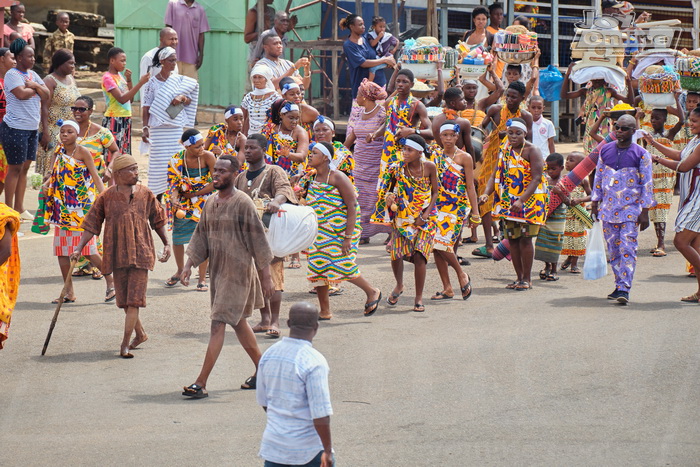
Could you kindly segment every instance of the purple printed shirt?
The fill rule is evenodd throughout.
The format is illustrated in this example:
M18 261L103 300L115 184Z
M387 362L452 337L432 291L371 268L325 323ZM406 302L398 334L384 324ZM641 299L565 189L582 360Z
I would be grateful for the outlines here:
M649 208L655 205L653 194L653 177L651 156L647 150L634 143L627 149L618 149L617 142L611 142L604 145L601 150L596 169L595 181L591 200L599 202L598 216L602 221L610 223L636 222L643 208Z
M170 26L178 33L178 43L176 49L178 61L191 64L195 64L197 60L199 50L198 43L200 33L204 33L210 31L206 13L202 5L195 1L191 6L187 6L185 0L170 0L167 6L165 16L165 24Z

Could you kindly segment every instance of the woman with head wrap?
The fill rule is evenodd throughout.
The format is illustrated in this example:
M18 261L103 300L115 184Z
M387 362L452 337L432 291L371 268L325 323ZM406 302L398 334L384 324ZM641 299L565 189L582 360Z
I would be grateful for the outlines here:
M280 86L282 97L288 101L298 105L300 110L300 124L307 132L309 137L309 141L315 141L313 128L317 119L320 114L318 110L304 102L304 89L300 79L292 77L285 77L280 80Z
M198 82L191 78L173 73L177 60L176 50L170 47L163 47L154 55L154 64L161 64L161 71L150 79L144 89L142 100L142 115L144 127L144 141L150 142L148 177L148 188L159 198L167 190L168 184L167 179L168 165L172 156L180 151L180 138L185 127L194 127L197 108L199 87Z
M59 120L60 140L61 144L50 161L52 169L43 187L45 198L45 211L44 216L47 222L55 225L54 244L54 255L57 256L64 281L72 272L69 258L79 244L82 233L82 223L99 193L104 192L104 186L95 166L92 155L89 150L77 144L77 140L80 128L76 122L69 120ZM79 252L100 270L102 264L102 260L94 237ZM108 274L105 278L107 283L106 302L112 301L115 297L112 277ZM75 302L75 295L71 285L64 297L58 297L53 303L64 302Z
M224 113L224 122L211 127L204 142L204 147L207 151L211 151L217 158L223 155L231 155L238 158L241 164L241 171L246 169L244 165L246 161L242 150L245 146L247 138L243 132L243 127L245 119L243 109L232 105L227 108Z
M73 76L75 68L75 59L72 53L66 49L58 49L51 58L51 66L48 74L45 78L45 82L50 94L49 106L42 106L42 121L46 120L48 132L42 134L39 151L37 157L35 168L36 173L41 174L46 180L51 172L49 163L54 150L58 142L58 136L60 128L55 124L59 120L68 120L73 117L71 107L80 94Z
M380 233L388 233L392 230L387 226L370 223L370 216L377 202L377 185L379 178L381 157L383 144L382 140L372 140L368 137L380 128L386 119L385 109L381 102L387 98L386 90L377 84L366 79L360 84L357 97L358 105L350 117L347 128L345 146L349 148L355 145L353 153L355 164L355 168L353 172L355 185L358 191L361 215L362 237L359 244L369 243L370 237Z
M352 183L346 175L332 167L334 148L328 141L314 144L308 163L314 170L314 174L302 186L301 194L305 197L309 206L313 207L318 219L318 234L314 244L309 251L309 266L307 278L315 286L321 309L319 319L327 320L332 318L329 300L329 286L338 284L342 281L348 281L361 288L366 293L366 302L364 306L364 316L371 316L377 309L382 296L381 291L372 287L370 283L362 277L356 263L357 249L360 236L359 207Z
M5 94L7 102L6 113L0 128L0 137L8 163L8 171L5 182L5 204L19 212L22 219L32 220L33 216L24 209L23 201L27 182L27 173L31 164L36 158L42 101L49 100L49 91L43 81L32 69L35 63L34 50L22 39L17 39L10 45L10 51L16 58L16 67L8 70L5 76ZM42 126L42 131L47 132L46 122Z
M272 71L267 66L261 65L257 65L251 70L250 74L253 90L244 96L241 105L244 115L244 120L243 133L248 136L253 134L260 133L267 119L267 112L275 101L281 97L276 91L272 81Z

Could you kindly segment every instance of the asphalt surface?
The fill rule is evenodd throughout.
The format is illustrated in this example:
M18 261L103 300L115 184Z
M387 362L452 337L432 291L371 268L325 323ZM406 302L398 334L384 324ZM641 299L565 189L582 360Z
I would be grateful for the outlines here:
M362 317L363 293L348 283L342 296L332 297L333 320L322 323L314 344L328 359L333 406L332 431L338 466L605 465L700 465L700 305L680 304L679 297L695 292L697 282L686 277L684 258L669 245L667 258L652 258L649 252L655 241L652 228L640 236L640 257L629 306L617 306L604 298L614 289L612 276L591 282L565 272L557 283L535 280L533 291L517 292L503 289L513 278L511 263L474 258L467 268L475 290L470 300L426 301L426 313L413 313L412 265L406 266L406 292L394 309L384 305L370 318ZM150 278L147 307L141 315L150 338L130 361L118 358L124 315L112 304L103 304L105 282L82 278L75 280L77 303L64 305L46 356L39 356L55 308L50 303L62 287L51 239L28 233L19 240L23 264L20 294L6 346L0 353L3 393L0 438L2 466L77 465L262 466L257 454L265 422L264 412L256 405L254 392L238 389L254 369L231 331L208 385L210 398L190 401L180 396L181 388L195 381L205 354L209 329L209 295L181 286L168 290L161 285L175 270L174 261L157 265ZM393 286L390 264L379 236L360 249L359 263L363 274L387 296ZM309 292L303 269L288 270L283 317L292 302L315 299ZM426 294L441 289L436 269L430 264ZM263 351L274 342L259 335L258 342Z

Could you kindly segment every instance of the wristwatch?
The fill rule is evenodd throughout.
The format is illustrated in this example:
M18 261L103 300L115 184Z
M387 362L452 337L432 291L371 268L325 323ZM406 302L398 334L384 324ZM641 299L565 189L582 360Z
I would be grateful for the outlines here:
M416 135L420 135L421 133L420 128L416 128L418 129L415 129L415 133Z

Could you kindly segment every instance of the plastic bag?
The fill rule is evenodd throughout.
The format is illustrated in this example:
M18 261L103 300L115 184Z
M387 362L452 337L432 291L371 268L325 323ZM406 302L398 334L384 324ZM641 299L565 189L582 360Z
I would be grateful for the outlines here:
M560 100L560 94L564 78L560 71L554 65L549 65L546 69L540 72L539 87L540 95L547 101L552 102Z
M298 206L290 204L283 204L279 212L271 217L269 229L267 233L267 238L273 255L277 257L283 257L300 252L312 246L316 238L318 231L317 217L313 208L306 206Z
M600 221L596 221L588 232L588 238L585 259L583 267L583 278L586 280L596 280L601 278L608 274L606 251L606 246L603 233L602 224Z

